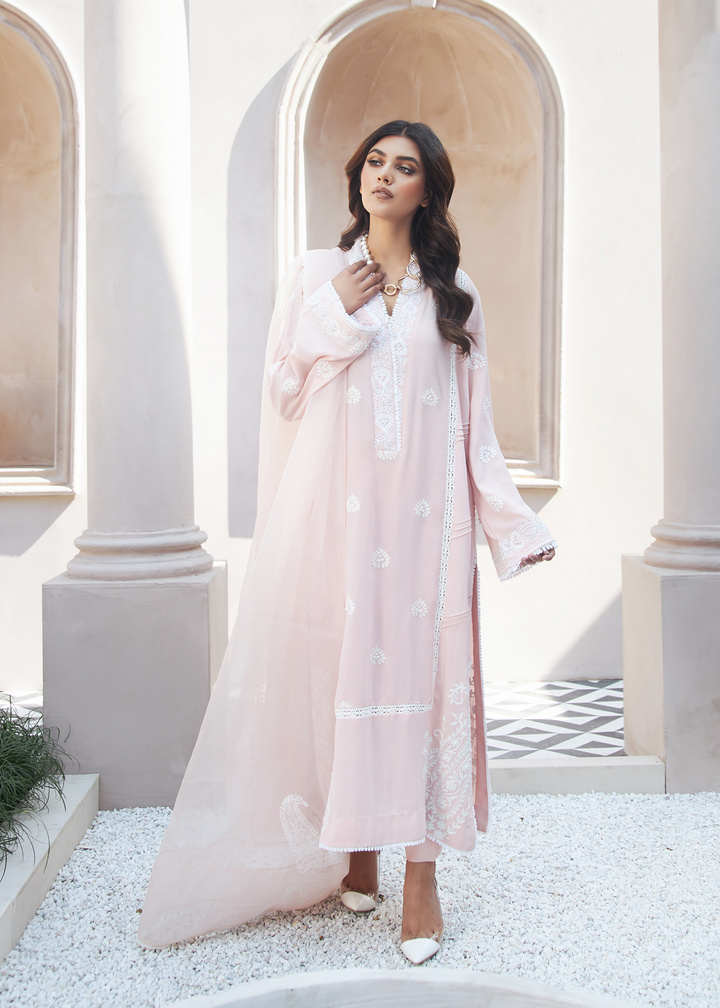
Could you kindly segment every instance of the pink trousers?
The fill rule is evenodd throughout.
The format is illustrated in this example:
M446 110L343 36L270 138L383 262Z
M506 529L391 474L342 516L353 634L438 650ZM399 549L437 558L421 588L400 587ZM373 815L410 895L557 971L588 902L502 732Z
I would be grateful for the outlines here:
M440 852L441 848L439 844L432 840L426 839L422 844L405 847L406 860L413 863L420 862L430 862L436 860Z

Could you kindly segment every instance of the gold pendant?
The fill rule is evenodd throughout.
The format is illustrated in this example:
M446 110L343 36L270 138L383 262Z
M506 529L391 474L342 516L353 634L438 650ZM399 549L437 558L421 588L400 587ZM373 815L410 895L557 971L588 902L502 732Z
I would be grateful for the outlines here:
M386 284L383 288L383 293L386 295L391 297L396 295L400 289L398 285L392 284Z

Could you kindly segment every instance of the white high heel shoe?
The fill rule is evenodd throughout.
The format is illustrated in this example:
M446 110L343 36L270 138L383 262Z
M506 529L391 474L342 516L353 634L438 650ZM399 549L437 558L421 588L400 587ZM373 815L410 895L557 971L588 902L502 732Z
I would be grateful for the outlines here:
M421 938L409 939L401 943L400 949L407 959L414 964L418 965L426 961L437 953L440 947L442 932L437 932L430 938Z
M425 937L402 940L402 931L400 949L407 959L415 965L419 965L429 959L437 953L440 948L440 944L442 940L443 928L441 925L441 929L429 938ZM435 878L434 881L435 890L437 891L437 882Z
M378 901L378 890L373 894L367 894L358 892L350 889L341 883L340 890L340 898L342 903L349 909L357 913L368 913L376 908Z

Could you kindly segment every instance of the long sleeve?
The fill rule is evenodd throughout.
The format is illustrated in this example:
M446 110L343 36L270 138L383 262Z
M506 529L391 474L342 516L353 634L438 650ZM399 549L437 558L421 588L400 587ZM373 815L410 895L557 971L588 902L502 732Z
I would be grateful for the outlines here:
M459 383L466 378L469 409L468 462L476 512L488 542L499 578L504 581L528 569L533 565L520 566L523 560L542 549L556 546L552 536L542 521L522 499L507 468L494 431L484 325L479 295L469 280L465 288L473 295L474 307L466 327L476 335L476 344L468 359L459 362Z
M339 374L360 354L367 348L380 329L362 307L353 315L348 315L330 279L307 297L304 287L305 275L304 269L298 276L291 298L290 310L275 359L269 368L269 394L274 407L284 419L290 421L300 419L304 414L309 397Z

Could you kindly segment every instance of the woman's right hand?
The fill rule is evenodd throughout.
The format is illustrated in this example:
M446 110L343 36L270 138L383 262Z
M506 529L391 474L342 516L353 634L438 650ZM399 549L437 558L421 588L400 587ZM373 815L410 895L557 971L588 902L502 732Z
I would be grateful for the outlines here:
M378 264L372 262L366 263L361 260L348 266L331 281L340 299L347 314L352 315L371 298L381 290L384 285L385 273L379 269Z

